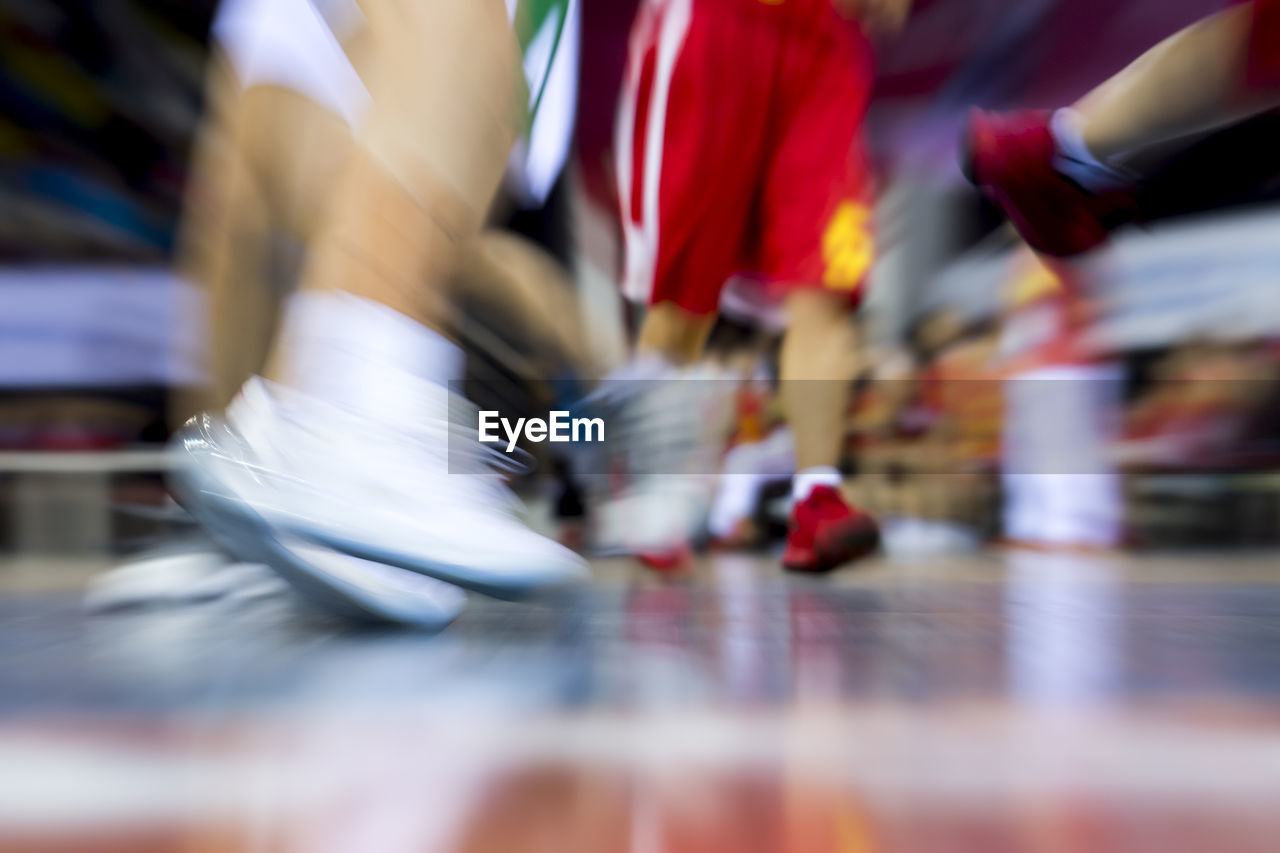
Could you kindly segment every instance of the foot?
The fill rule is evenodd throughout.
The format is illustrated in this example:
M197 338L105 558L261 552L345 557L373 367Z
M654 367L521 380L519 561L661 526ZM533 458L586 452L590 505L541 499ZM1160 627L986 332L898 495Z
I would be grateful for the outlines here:
M275 594L283 585L269 570L260 565L239 562L202 536L200 541L178 543L141 554L96 576L91 582L85 596L85 607L92 612L107 612L126 609L196 605L235 597L249 599Z
M644 475L634 480L602 508L596 543L603 553L620 553L630 555L649 568L662 572L679 572L693 560L693 543L700 537L710 500L711 488L703 483L704 478L696 475Z
M201 506L205 531L200 536L141 554L93 579L84 604L92 612L253 601L289 593L290 587L325 613L364 622L388 622L420 629L439 630L451 623L465 609L466 593L452 585L409 571L361 560L316 544L281 535L266 538L237 524L237 520L208 514L209 507ZM176 506L165 514L188 525L201 523Z
M872 516L847 504L837 489L827 486L816 486L807 498L793 506L786 548L783 557L784 568L792 571L827 572L844 563L869 556L878 549L880 541L880 528Z
M502 598L516 598L586 578L586 565L576 554L527 528L518 518L519 504L495 468L510 465L510 457L478 443L474 408L462 426L441 415L428 417L466 404L440 386L405 387L404 393L422 397L423 420L411 425L378 422L262 379L250 380L225 418L203 415L188 424L178 438L184 461L174 476L174 492L193 515L231 530L233 536L252 536L267 549L318 544L353 557L413 571L453 585Z
M428 631L440 631L452 623L466 607L466 593L456 586L419 573L352 556L329 547L273 527L247 523L245 514L227 512L224 503L195 501L194 509L205 529L232 554L270 569L293 588L302 600L326 614L360 622L387 623Z
M730 384L702 367L674 370L664 378L612 381L596 396L612 408L609 469L618 471L622 482L600 507L596 543L601 552L632 554L647 566L662 571L674 571L690 564L694 544L704 538L708 514L725 441Z
M1054 165L1058 152L1050 127L1051 113L1040 111L993 113L974 110L969 118L965 134L962 166L970 180L1003 210L1022 237L1037 251L1054 256L1069 256L1086 252L1104 243L1112 229L1137 217L1137 203L1133 190L1117 190L1094 194L1060 173Z

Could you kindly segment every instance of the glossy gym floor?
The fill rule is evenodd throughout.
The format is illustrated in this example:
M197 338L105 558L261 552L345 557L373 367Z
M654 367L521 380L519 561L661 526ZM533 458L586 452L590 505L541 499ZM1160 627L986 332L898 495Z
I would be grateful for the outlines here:
M1108 557L994 552L964 559L872 563L819 579L786 577L764 557L716 556L680 582L662 582L624 562L600 562L594 585L566 600L521 606L476 599L462 620L438 636L355 628L306 611L288 593L107 613L86 611L83 592L102 561L11 558L0 568L0 851L635 851L1041 851L1062 853L1275 850L1280 830L1280 599L1275 556L1238 554Z

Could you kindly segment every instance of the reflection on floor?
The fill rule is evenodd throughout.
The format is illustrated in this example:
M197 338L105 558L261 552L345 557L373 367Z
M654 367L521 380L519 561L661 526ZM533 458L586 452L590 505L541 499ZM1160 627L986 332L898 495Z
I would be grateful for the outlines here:
M914 565L885 563L820 579L786 579L766 560L717 556L684 582L661 583L620 562L601 563L598 583L567 600L527 606L477 600L459 623L438 637L352 628L299 609L286 597L88 616L78 590L90 565L31 560L0 563L0 850L7 851L564 851L835 851L1273 851L1280 836L1280 576L1273 556L1136 559L1020 554Z

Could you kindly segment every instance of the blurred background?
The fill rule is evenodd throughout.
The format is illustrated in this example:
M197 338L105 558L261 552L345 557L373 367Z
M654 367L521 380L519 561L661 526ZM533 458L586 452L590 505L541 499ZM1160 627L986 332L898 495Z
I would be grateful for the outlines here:
M226 122L205 97L218 91L211 29L217 3L8 3L0 13L4 71L0 84L0 356L0 443L7 451L159 448L182 395L218 382L208 365L207 295L185 274L183 210L203 119L213 137ZM963 179L956 165L959 126L970 107L1008 108L1069 103L1163 37L1223 5L1206 2L1021 3L920 0L903 34L878 45L878 74L869 127L880 183L880 252L863 323L874 345L850 420L850 440L874 471L865 501L895 517L979 499L982 537L1000 536L998 473L1005 424L999 421L1001 380L1047 358L1054 342L1026 335L1063 289L1050 272L1039 276L995 211ZM1115 367L1123 423L1112 437L1116 461L1126 473L1127 536L1133 544L1256 544L1273 539L1274 392L1278 290L1273 286L1272 206L1278 187L1272 163L1280 122L1269 114L1151 160L1144 228L1121 233L1112 258L1072 300L1089 299L1088 319L1071 332ZM494 219L531 238L549 254L585 320L586 346L603 367L620 361L634 312L617 297L620 254L612 164L613 120L633 6L626 1L582 4L579 80L565 79L556 94L568 104L552 116L573 150L562 173L556 154L536 193L512 180ZM481 298L465 322L474 355L517 373L538 357L519 350L494 354L493 341L520 339L522 318L505 317ZM727 334L724 350L767 347L771 312L739 286L726 297L726 314L759 336ZM946 487L912 467L951 467L953 463L994 483L976 496L919 495ZM958 394L932 393L955 380L991 399L953 412ZM273 270L288 270L289 239L272 238ZM10 519L25 517L9 477L3 506ZM23 539L22 521L0 527L11 544ZM124 471L112 488L137 488ZM984 432L957 442L955 432Z
M1280 611L1274 550L1280 539L1280 118L1271 113L1149 158L1142 225L1118 232L1112 250L1066 275L1039 262L958 170L958 137L968 109L1067 105L1159 40L1226 4L1195 0L918 0L904 31L879 43L868 131L878 178L878 257L860 322L868 340L847 422L849 492L885 521L885 557L822 583L781 579L772 559L786 528L787 454L775 403L777 309L745 280L730 287L708 357L732 389L717 468L731 474L709 511L707 538L717 547L690 580L668 585L621 561L597 561L598 583L569 606L484 605L440 638L367 633L274 605L222 610L95 608L84 592L120 560L172 538L177 524L165 491L166 441L177 422L236 384L238 364L212 366L215 345L251 360L276 309L253 302L257 322L235 312L221 341L201 262L217 196L233 184L226 150L249 151L268 182L291 180L287 163L324 155L324 128L296 119L311 144L279 151L243 130L256 105L231 94L217 0L2 0L0 25L0 850L1274 850ZM637 312L620 297L621 253L613 163L614 120L635 0L575 2L574 48L553 92L540 158L518 151L491 220L532 256L474 277L527 280L542 324L477 287L455 319L473 380L514 406L554 398L572 360L586 383L623 361ZM593 524L591 492L550 459L524 489L542 525L571 545ZM304 226L275 210L252 242L264 259L258 291L277 301L298 268ZM581 316L580 330L557 326L559 304Z

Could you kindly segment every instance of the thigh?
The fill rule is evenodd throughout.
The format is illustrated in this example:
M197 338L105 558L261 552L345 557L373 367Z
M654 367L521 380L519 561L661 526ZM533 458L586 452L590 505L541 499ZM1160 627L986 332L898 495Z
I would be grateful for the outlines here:
M452 226L463 232L476 232L496 191L515 138L523 127L528 94L521 74L520 51L503 0L361 0L368 24L369 54L365 77L372 101L359 144L420 199L449 193L462 203L467 216Z

